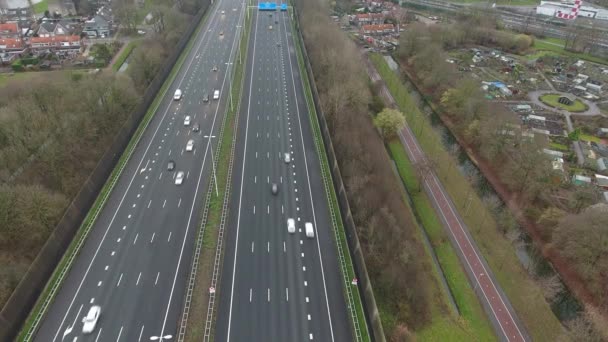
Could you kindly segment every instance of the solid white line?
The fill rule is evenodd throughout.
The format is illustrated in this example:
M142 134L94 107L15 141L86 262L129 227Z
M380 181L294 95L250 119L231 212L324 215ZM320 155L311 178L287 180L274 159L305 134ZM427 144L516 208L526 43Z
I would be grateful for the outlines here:
M137 232L135 239L134 237L133 245L135 245L138 237L138 233Z
M267 207L267 214L269 214L269 204Z
M252 289L250 288L249 295L249 299L251 303L252 301Z
M286 300L288 303L289 299L289 291L287 287L286 289Z
M283 245L283 249L285 253L286 251L286 244L284 240Z
M267 243L267 251L269 254L269 240Z
M155 233L153 233L150 243L152 243L154 239L155 235Z
M251 107L253 77L251 77L250 81L248 101L247 112L247 117L245 133L245 138L244 155L241 175L241 183L239 197L239 206L237 218L237 227L235 241L236 239L233 264L231 286L229 316L228 321L227 342L230 342L231 326L231 322L234 298L234 290L236 270L236 265L238 250L238 242L240 227L240 221L242 205L242 198L244 181L245 167L246 163L248 130ZM253 53L252 65L251 69L255 70L255 54L256 48L255 43L257 39L258 16L258 12L256 12L256 23L254 32ZM256 156L257 158L257 151Z
M158 280L160 272L157 272L157 277L156 275L155 283L153 284L157 285Z
M162 173L163 175L162 171L159 175L159 181L162 177Z
M253 213L255 216L255 204L253 207Z
M178 209L181 205L181 203L182 199L180 197L178 204Z
M150 207L152 200L150 200L148 205L147 208L151 208ZM162 173L161 172L161 174L162 174Z
M267 301L270 302L270 290L268 287L267 292Z
M141 341L142 333L143 335L144 325L142 325L139 336L138 341L138 342Z
M172 232L170 232L168 238L167 242L168 241L169 243L171 238Z
M136 282L136 287L138 285L140 280L141 275L141 271L139 274Z
M95 341L96 342L98 341L102 331L102 328L100 328L96 338ZM73 340L76 341L76 338Z
M251 252L254 253L254 243L252 240L251 247Z
M314 226L318 228L312 195L308 166L303 136L297 93L296 89L291 55L288 59L289 61L290 71L294 96L296 111L298 119L299 132L300 134L305 168L308 188L313 217ZM331 340L335 341L331 316L331 312L328 300L327 288L326 283L323 264L323 259L320 247L319 237L316 239L318 254L319 252L319 262L321 269L325 299L331 336ZM287 42L289 42L287 34L287 30L284 30L284 34ZM303 88L302 78L300 78L300 83ZM283 22L285 22L285 16L283 16ZM308 106L307 102L305 106Z
M120 339L122 333L123 327L124 326L121 326L118 336L116 340L118 342Z
M162 207L164 208L166 204L166 198L163 203L163 206Z
M124 273L121 273L118 281L116 286L117 288L120 284L123 274Z

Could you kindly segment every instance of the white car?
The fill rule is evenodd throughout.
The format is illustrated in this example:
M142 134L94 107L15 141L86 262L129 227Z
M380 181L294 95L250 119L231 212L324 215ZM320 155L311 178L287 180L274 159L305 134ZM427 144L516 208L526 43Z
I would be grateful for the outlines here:
M194 144L194 140L190 139L191 140L188 140L186 147L186 151L192 151L193 149Z
M313 224L309 222L306 222L305 225L305 231L306 237L310 238L314 238L315 233L314 232Z
M284 162L286 163L290 163L291 159L290 153L285 153L284 156Z
M182 95L182 91L180 89L176 89L176 91L175 91L173 99L177 101L181 99Z
M222 9L221 14L225 14L225 11L223 10Z
M176 175L175 182L176 185L181 185L183 182L184 177L184 173L183 171L179 171Z
M189 126L191 121L191 120L190 116L186 116L184 120L184 126Z
M83 325L83 332L84 334L88 334L92 333L95 329L97 322L99 318L101 309L100 306L94 305L89 310L86 316L82 319Z
M295 233L296 230L295 225L295 220L292 218L288 218L287 220L287 224L288 232L291 233Z
M214 90L213 98L214 100L218 100L220 96L220 91L218 90Z

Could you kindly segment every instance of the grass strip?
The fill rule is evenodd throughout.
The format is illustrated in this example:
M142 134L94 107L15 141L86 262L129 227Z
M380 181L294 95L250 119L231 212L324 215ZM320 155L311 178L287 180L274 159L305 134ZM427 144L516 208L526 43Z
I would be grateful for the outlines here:
M543 56L544 55L552 53L560 55L579 59L601 64L608 65L608 60L604 58L593 56L589 54L570 51L566 50L564 47L565 42L563 40L555 39L535 39L533 47L537 52L527 56L528 59L532 60Z
M412 201L413 208L430 241L449 287L460 312L461 320L446 323L442 318L432 320L434 324L417 331L417 336L423 340L441 340L468 341L475 337L479 340L484 341L496 340L493 330L478 299L472 289L456 252L452 246L446 232L443 228L426 193L421 191L420 184L413 167L400 141L395 139L388 144L390 154L395 162L401 180L405 186ZM448 324L453 326L453 329L444 329Z
M130 41L127 45L122 51L118 58L117 58L112 66L112 71L117 72L129 56L133 50L137 45L137 41Z
M209 210L207 222L201 232L203 236L203 244L198 271L196 277L189 315L189 322L198 322L195 324L188 324L186 330L185 341L203 341L209 294L206 287L210 284L222 212L222 206L225 196L231 196L225 192L226 185L236 125L235 120L236 115L240 108L238 104L232 109L227 105L226 120L219 151L217 151L217 166L216 171L217 185L221 192L219 196L212 196L209 202ZM246 61L252 16L245 16L244 33L241 38L240 51L243 63L235 63L235 67L231 90L234 103L240 103L245 71ZM219 285L215 296L219 299Z
M458 170L458 161L446 151L441 136L434 130L430 121L420 110L397 74L390 69L382 56L378 54L371 54L370 58L388 87L400 109L404 113L422 148L428 156L435 160L437 166L435 170L438 176L458 210L465 213L462 217L482 254L493 272L498 282L533 339L541 341L556 341L562 332L562 326L545 300L541 289L530 277L519 261L512 245L499 230L493 216L469 182Z
M292 39L294 39L296 46L296 53L306 100L309 111L309 118L313 129L315 144L323 172L329 177L330 185L325 187L330 203L331 209L336 213L335 217L337 226L332 227L338 232L339 239L335 242L341 245L347 267L347 279L351 279L355 278L355 274L348 246L337 200L327 157L323 148L323 142L320 128L311 90L311 86L305 66L302 50L303 49L297 36ZM361 333L362 341L370 341L370 339L359 291L353 288L352 293L354 303L350 310L355 310L355 315L358 321ZM295 33L296 31L295 23L291 24ZM343 282L343 286L350 286Z
M156 112L168 89L173 82L177 74L194 44L196 38L200 32L206 20L206 14L175 64L170 74L159 91L155 99L149 108L114 169L102 189L77 232L74 238L66 250L63 256L37 301L33 309L28 316L18 336L18 341L29 341L33 334L35 329L36 318L40 313L43 308L45 302L52 302L56 293L51 291L60 280L61 274L68 271L71 266L71 260L80 252L80 248L87 236L98 214L103 207L109 195L122 172L126 163L130 158L143 133ZM27 336L31 330L30 337Z

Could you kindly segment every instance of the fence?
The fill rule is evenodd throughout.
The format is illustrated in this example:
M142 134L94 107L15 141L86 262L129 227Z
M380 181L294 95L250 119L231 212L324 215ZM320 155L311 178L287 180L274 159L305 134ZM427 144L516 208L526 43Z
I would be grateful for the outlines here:
M191 37L198 27L209 6L209 0L203 0L201 7L189 26L180 39L156 76L146 90L143 100L125 122L111 145L106 151L74 199L66 210L62 218L15 289L0 313L0 341L14 340L22 324L34 306L37 300L74 237L108 178L111 174L140 124L164 83L170 75L174 65L187 45ZM45 299L50 302L52 298Z
M386 341L378 309L376 304L370 279L368 275L363 254L356 231L356 227L351 212L346 192L339 168L326 119L321 107L312 69L307 53L306 48L303 48L303 55L306 68L306 72L311 85L314 103L324 143L325 151L329 161L333 184L337 194L339 207L346 233L349 250L353 261L353 265L359 281L358 289L363 300L363 307L370 330L372 333L370 338L374 341ZM300 40L301 46L306 46L299 27L299 18L296 7L294 13L296 18L295 22L297 26L297 35L296 39Z

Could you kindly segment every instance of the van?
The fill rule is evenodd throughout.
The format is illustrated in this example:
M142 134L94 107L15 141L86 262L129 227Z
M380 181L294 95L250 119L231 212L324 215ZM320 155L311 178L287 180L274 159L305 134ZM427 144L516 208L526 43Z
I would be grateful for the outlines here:
M182 95L182 91L180 89L176 89L176 91L175 91L173 99L176 100L176 101L181 99Z
M305 231L306 237L310 238L314 238L314 229L312 223L308 222L306 222L305 225Z
M213 95L213 99L216 100L218 100L220 96L220 94L219 90L215 90Z

